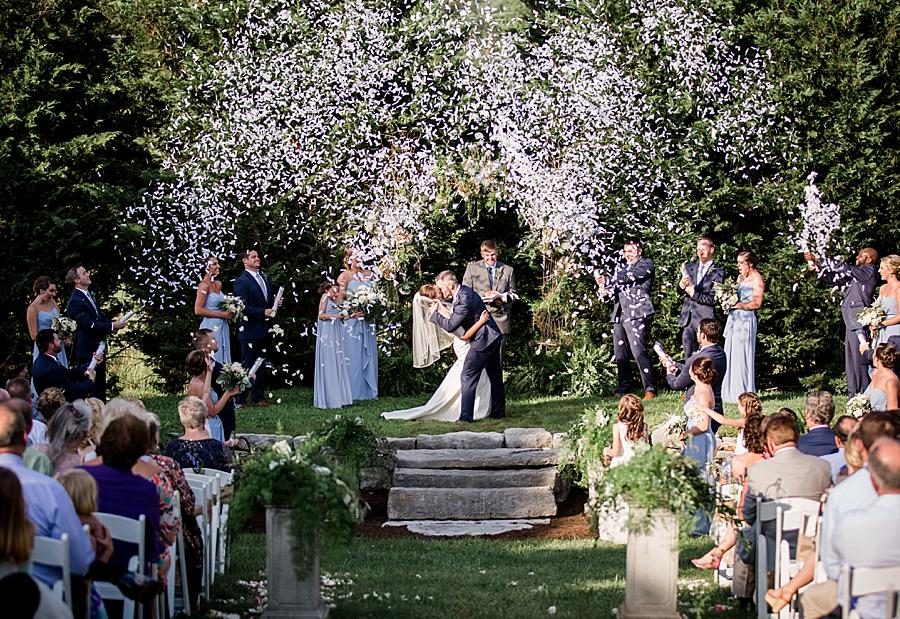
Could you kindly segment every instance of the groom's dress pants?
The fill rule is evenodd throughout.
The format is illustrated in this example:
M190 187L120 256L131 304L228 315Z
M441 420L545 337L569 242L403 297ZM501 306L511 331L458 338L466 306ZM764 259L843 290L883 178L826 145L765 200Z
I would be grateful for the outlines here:
M491 387L491 406L490 417L495 418L501 418L505 416L505 393L502 380L500 350L503 337L496 339L487 349L477 351L470 348L466 356L461 374L461 398L460 421L471 422L474 417L474 406L477 386L482 370L486 371Z
M653 315L642 318L622 321L614 323L613 333L614 355L617 367L618 381L617 392L626 392L630 389L631 381L631 373L630 360L632 355L638 365L642 384L645 391L655 391L656 388L652 364L647 352L646 344Z

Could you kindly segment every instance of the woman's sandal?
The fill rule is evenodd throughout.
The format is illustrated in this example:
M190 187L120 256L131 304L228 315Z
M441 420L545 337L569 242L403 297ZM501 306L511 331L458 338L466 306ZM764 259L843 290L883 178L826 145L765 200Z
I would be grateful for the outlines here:
M790 603L792 596L785 600L784 597L785 594L783 589L769 589L765 595L765 600L771 609L772 614L777 613Z
M723 553L718 548L714 548L702 557L698 559L692 559L691 563L699 569L707 569L709 570L718 569Z

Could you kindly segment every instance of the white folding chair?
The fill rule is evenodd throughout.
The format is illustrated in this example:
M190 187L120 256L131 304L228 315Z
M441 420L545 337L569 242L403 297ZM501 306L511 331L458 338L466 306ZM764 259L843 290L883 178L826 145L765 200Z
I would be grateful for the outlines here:
M145 537L146 525L146 517L142 514L137 520L113 514L98 512L94 516L109 529L112 539L123 542L137 545L137 554L131 556L128 561L127 570L145 575L146 553ZM141 618L141 605L123 595L115 584L100 581L94 583L103 600L117 600L123 602L123 619Z
M896 619L898 615L898 592L900 592L900 566L878 567L862 567L852 568L845 563L841 568L841 581L844 585L841 589L839 601L842 611L842 619L858 618L859 616L853 607L853 599L861 596L883 593L887 596L886 618L891 619Z
M59 539L42 536L35 536L30 563L59 568L61 572L61 578L53 583L52 590L59 595L60 599L66 602L71 610L73 606L72 596L70 563L69 542L68 533L63 533Z
M226 503L222 500L222 491L226 488L232 486L234 482L234 473L211 468L203 468L201 474L211 477L217 478L219 486L217 496L218 522L217 541L214 550L215 555L214 559L215 570L220 574L224 574L226 569L227 563L228 522L230 505Z
M191 614L188 577L186 563L183 526L178 531L175 543L168 548L171 559L167 573L167 600L169 616L174 616L176 612L176 566L180 573L182 607L186 615ZM179 490L174 492L174 509L176 513L181 513L181 495Z
M200 515L196 516L201 533L203 548L202 584L204 598L209 600L212 581L211 575L213 556L211 541L211 504L212 480L202 475L185 473L186 478L194 494L196 506L200 507Z

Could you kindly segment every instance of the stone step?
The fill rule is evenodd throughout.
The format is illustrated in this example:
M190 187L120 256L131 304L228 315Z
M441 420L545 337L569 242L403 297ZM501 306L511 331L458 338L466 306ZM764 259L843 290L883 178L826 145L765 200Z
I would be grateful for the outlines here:
M398 468L394 470L393 487L440 488L483 488L546 487L553 488L557 477L556 466L531 469L440 469L418 468Z
M417 449L415 450L397 450L396 455L396 468L445 469L493 469L555 466L559 461L560 449Z
M466 520L538 518L556 516L556 504L552 488L543 487L501 488L401 488L393 487L389 495L388 504L388 517L392 520Z
M428 450L447 449L499 449L505 446L503 433L494 432L481 432L461 431L437 435L423 434L416 437L416 448Z

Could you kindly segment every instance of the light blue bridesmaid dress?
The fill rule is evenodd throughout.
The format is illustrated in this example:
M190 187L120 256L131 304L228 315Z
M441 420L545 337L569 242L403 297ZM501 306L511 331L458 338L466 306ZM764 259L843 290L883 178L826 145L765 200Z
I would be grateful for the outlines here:
M710 466L714 461L716 446L716 439L710 424L705 432L698 434L688 434L682 455L696 462L700 473L709 484L714 483L714 477L710 471ZM693 535L704 535L709 532L711 523L710 515L705 510L698 510L695 514L695 519ZM686 421L686 429L689 430L695 426L692 415L693 403L693 398L684 404L684 410Z
M317 324L317 334L314 375L314 406L318 408L337 408L352 404L353 399L350 384L347 359L344 350L345 330L341 320L326 320L318 319ZM341 309L329 298L326 303L324 313L337 314Z
M198 328L212 330L219 346L218 351L213 355L216 360L223 364L231 363L230 333L228 320L222 318L208 317L204 317ZM222 292L217 292L209 291L204 307L208 310L220 310L219 304L225 296Z
M212 438L220 442L224 443L225 440L223 423L218 416L208 416L206 422L206 428ZM210 390L210 398L214 405L217 403L219 399L215 391Z
M736 403L739 395L744 392L756 392L755 377L755 354L757 330L757 319L755 310L745 310L733 309L729 312L724 332L724 350L726 355L727 367L721 390L723 402ZM744 283L738 286L739 301L743 303L752 300L753 290L752 285Z
M898 313L898 306L896 298L892 296L879 296L876 302L880 304L886 314L885 319L889 319L895 317ZM889 338L893 336L900 335L900 323L878 329L877 338L872 349L879 344L888 342Z
M351 318L344 321L345 336L344 345L344 350L348 360L348 371L352 397L353 401L376 399L378 395L378 352L376 338L376 328L375 324L363 318ZM348 293L362 286L373 287L373 283L356 280L351 280L346 287Z

